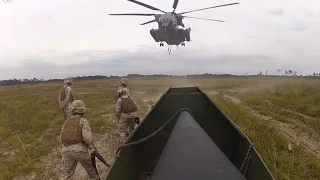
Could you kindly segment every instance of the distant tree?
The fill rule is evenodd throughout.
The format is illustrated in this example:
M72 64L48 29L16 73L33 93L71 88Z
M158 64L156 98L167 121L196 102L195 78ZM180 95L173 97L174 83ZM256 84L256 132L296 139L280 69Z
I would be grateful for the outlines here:
M288 71L286 69L285 71L285 75L288 75Z
M313 76L316 77L314 76L319 76L320 74L320 73L315 73L314 71Z
M278 77L281 70L279 69L277 69L278 75Z

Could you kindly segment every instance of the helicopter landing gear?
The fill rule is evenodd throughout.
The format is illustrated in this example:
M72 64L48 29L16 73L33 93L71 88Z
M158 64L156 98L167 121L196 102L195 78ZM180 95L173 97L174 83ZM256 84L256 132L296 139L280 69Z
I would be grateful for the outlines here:
M182 41L181 46L185 46L185 43L183 42Z
M160 46L160 47L164 46L164 45L161 41Z

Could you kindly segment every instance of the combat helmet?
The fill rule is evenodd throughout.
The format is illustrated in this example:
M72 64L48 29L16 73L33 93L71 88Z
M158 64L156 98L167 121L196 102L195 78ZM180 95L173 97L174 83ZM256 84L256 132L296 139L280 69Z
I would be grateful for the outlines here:
M83 101L81 100L77 100L73 101L70 107L70 111L74 114L76 113L80 113L81 114L86 112L86 107Z
M129 89L127 88L123 88L122 90L123 94L127 94L128 96L129 92Z
M72 83L72 78L70 77L66 77L64 81L65 84Z
M120 83L122 85L127 85L128 83L128 79L126 78L121 78Z

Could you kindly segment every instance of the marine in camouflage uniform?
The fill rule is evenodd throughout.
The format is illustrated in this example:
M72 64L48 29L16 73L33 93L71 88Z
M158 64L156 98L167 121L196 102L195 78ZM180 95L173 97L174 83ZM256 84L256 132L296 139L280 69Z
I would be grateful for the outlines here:
M67 77L64 81L65 85L61 88L59 96L59 102L60 108L63 112L65 121L70 115L70 104L72 103L73 99L72 89L71 86L72 82L72 78L71 77Z
M127 88L128 90L128 95L130 95L129 90L127 87L128 83L128 79L126 78L121 78L120 83L120 85L117 90L115 94L115 102L117 102L117 100L121 97L121 93L124 88Z
M135 123L135 118L137 117L137 113L138 107L136 103L128 93L130 91L126 88L124 88L121 93L122 96L117 100L116 107L116 115L118 119L118 129L120 137L120 143L123 144L126 140L127 138L134 129Z
M94 166L92 163L90 154L95 151L92 140L92 134L90 126L87 119L83 116L85 112L86 108L84 103L80 100L75 100L71 105L70 109L72 114L70 118L69 118L64 122L60 136L60 138L62 145L62 157L61 176L60 180L69 180L73 179L73 177L78 161L83 167L89 176L91 180L100 180L100 178L96 171Z

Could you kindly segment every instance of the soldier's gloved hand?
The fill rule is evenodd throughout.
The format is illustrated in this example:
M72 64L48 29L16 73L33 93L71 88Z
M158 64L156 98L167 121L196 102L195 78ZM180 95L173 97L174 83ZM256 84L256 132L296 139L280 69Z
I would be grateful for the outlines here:
M137 125L140 124L140 120L139 117L135 117L135 122Z
M96 149L94 147L90 147L88 150L90 155L91 154L92 154L96 152Z

